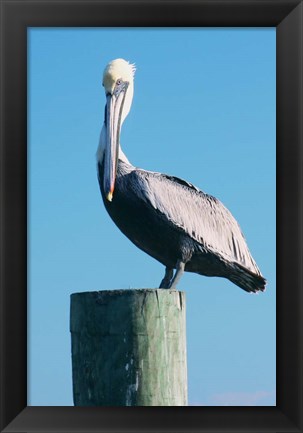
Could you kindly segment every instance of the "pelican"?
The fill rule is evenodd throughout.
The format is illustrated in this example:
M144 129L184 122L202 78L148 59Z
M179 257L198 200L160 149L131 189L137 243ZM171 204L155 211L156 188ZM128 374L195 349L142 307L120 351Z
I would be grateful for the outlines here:
M136 246L157 260L165 266L165 274L159 287L165 289L175 290L184 271L210 276L224 277L248 292L264 291L266 282L250 253L239 225L227 208L216 198L203 192L192 184L179 178L161 173L143 170L132 165L123 152L120 145L120 134L122 125L130 110L133 98L135 66L122 59L117 59L110 62L104 70L103 81L106 97L105 115L97 153L97 168L99 184L105 208L116 225Z

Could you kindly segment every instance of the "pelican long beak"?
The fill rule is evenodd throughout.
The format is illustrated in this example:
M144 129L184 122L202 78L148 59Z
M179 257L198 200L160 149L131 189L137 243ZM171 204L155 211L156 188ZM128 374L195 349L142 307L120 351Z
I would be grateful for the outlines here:
M104 191L108 201L112 201L114 190L118 163L121 120L127 86L125 82L125 85L113 93L107 95L107 99L105 119L106 123L106 143L104 167Z
M108 201L112 201L113 194L114 190L117 168L119 145L119 109L115 95L110 95L110 93L107 97L106 112L106 147L105 151L104 172L104 189L105 195Z

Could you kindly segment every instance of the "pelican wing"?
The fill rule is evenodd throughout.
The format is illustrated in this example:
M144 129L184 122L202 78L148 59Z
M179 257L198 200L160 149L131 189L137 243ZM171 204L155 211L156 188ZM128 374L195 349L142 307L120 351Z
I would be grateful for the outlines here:
M252 271L258 275L261 275L259 270L248 249L245 239L237 222L225 206L216 198L203 192L191 184L181 179L163 174L141 170L134 170L132 174L136 179L132 184L136 189L136 195L162 214L167 219L191 237L213 253L218 254L225 260L236 262Z

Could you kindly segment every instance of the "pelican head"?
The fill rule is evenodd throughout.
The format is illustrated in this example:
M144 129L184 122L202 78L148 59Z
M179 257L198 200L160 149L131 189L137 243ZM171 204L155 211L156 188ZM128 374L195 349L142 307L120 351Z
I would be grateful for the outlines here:
M107 200L112 201L116 177L119 153L119 144L120 132L122 124L130 110L133 96L133 85L135 68L134 65L122 59L117 59L110 62L106 67L103 74L103 85L105 90L106 98L105 116L102 137L103 143L102 147L104 162L104 190Z

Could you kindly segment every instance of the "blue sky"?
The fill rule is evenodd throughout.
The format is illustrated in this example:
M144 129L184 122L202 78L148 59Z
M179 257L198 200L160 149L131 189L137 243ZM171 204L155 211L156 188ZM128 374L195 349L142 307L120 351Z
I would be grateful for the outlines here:
M70 293L107 289L157 287L164 273L162 265L136 248L115 226L104 209L96 176L95 155L104 116L105 99L101 83L103 70L110 60L121 57L136 63L135 90L132 109L123 126L120 143L130 161L136 166L181 177L220 199L231 211L240 224L252 253L268 283L267 292L252 296L226 280L185 273L178 287L187 293L187 338L189 405L275 405L276 320L275 239L275 59L276 29L194 29L100 29L96 28L58 29L29 29L28 48L28 186L29 208L28 242L28 405L72 406L71 354L69 324Z

